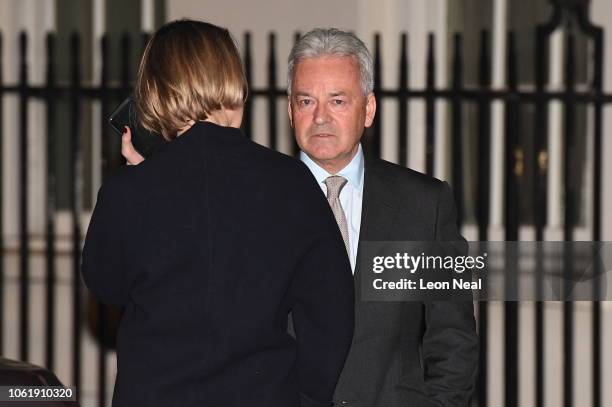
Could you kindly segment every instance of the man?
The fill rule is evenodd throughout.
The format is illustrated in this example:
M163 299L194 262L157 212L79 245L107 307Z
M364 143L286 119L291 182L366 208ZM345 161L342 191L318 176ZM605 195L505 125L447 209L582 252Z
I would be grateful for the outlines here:
M455 241L464 239L457 232L454 200L448 185L438 180L379 159L364 156L360 142L364 129L372 124L376 110L376 100L373 91L373 65L371 56L363 43L353 34L333 29L315 29L302 37L293 47L288 60L288 112L303 162L308 166L330 203L345 242L356 282L355 332L351 349L335 392L336 405L378 407L439 406L467 406L476 380L478 342L471 301L461 302L366 302L361 299L359 283L360 269L358 260L361 241Z

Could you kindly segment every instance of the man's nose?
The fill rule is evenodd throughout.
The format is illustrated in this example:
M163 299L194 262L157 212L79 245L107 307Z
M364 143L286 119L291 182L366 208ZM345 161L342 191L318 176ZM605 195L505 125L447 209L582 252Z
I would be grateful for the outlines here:
M314 114L314 119L315 123L319 125L327 123L331 120L327 106L325 103L322 103L317 105Z

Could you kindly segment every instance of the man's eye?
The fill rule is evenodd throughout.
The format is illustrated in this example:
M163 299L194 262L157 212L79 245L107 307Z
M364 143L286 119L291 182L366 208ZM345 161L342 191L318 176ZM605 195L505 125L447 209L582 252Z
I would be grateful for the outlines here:
M303 107L310 106L312 103L312 101L308 99L303 99L298 101L298 104Z
M346 102L344 100L340 99L334 99L332 103L337 106L341 106L345 104Z

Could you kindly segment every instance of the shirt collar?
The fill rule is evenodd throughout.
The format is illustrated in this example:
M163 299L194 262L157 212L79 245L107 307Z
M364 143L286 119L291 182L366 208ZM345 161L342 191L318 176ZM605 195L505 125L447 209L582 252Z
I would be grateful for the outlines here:
M344 177L353 188L357 189L361 189L363 184L364 164L364 158L361 144L359 144L357 153L355 155L348 165L346 166L336 174L330 174L316 163L306 154L302 150L300 153L300 160L310 169L318 184L324 184L326 178L332 175L338 175Z

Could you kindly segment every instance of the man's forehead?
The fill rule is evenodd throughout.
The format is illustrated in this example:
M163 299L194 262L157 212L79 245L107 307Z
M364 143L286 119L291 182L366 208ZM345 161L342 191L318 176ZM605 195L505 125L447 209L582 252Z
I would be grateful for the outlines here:
M360 74L358 64L354 61L352 57L340 56L326 56L320 57L304 59L297 64L293 77L293 84L298 85L295 91L299 91L301 86L323 86L327 88L327 92L347 92L355 86L360 86Z
M341 96L345 96L350 95L350 93L346 91L338 89L339 90L331 90L327 92L327 95L332 97ZM298 89L292 94L297 97L304 96L313 96L313 93L310 92L306 90L300 89Z

